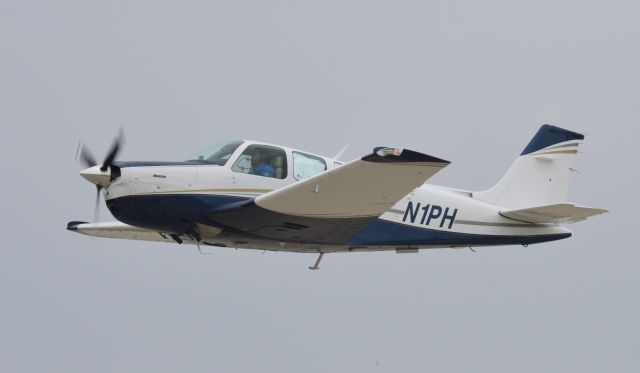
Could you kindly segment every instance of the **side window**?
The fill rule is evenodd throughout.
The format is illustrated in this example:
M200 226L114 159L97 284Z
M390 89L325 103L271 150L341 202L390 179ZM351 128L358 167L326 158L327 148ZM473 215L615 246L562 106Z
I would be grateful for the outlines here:
M322 172L326 170L326 165L325 161L321 158L314 156L297 152L293 152L293 162L294 176L296 180L302 180L315 175Z
M286 153L280 148L264 145L259 145L255 144L246 148L236 161L232 167L232 171L242 173L274 178L283 179L287 177L287 168Z
M193 156L188 159L207 162L219 165L224 166L235 151L244 141L234 141L232 142L218 144L209 148L203 150L199 152Z

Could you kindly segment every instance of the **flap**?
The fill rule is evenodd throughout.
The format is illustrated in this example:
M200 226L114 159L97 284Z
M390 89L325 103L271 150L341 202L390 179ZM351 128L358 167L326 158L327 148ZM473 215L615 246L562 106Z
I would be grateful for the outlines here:
M304 180L260 196L255 199L255 205L268 210L288 215L320 218L377 217L393 206L396 202L421 185L443 167L447 166L449 162L410 150L379 147L372 154Z
M509 210L499 211L502 216L515 220L532 223L572 223L580 221L592 216L608 212L607 210L595 208L580 206L570 203L563 203L515 210Z

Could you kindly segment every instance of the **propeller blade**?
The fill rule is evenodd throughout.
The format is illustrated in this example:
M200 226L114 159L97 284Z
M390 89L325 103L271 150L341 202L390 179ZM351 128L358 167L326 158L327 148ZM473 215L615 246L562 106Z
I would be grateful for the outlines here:
M97 222L99 218L99 214L100 196L100 192L102 188L100 185L96 185L97 189L95 204L94 209L94 217L93 221L96 222Z
M109 151L106 156L100 169L100 170L105 172L112 163L116 157L120 150L124 142L124 137L122 129L120 129L118 134L114 140Z
M92 154L88 149L82 142L79 142L76 154L76 159L82 161L82 163L84 163L87 168L92 167L97 165L97 162Z

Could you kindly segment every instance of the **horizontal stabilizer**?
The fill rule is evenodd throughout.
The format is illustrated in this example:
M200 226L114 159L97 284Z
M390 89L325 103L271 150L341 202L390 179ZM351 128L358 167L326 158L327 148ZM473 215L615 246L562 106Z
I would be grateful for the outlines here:
M608 212L607 210L589 207L579 206L569 203L556 204L516 210L509 210L499 211L502 216L515 220L532 223L572 223L580 221L592 216Z

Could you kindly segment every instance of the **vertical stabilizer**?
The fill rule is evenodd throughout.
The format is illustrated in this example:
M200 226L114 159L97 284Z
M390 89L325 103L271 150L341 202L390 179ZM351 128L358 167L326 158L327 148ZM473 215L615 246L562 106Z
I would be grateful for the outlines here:
M513 209L547 205L564 202L568 193L570 181L570 171L578 151L578 147L584 139L584 135L551 125L545 124L540 128L536 134L499 182L488 190L473 193L474 198L505 207Z

